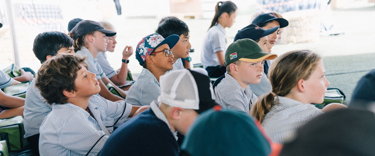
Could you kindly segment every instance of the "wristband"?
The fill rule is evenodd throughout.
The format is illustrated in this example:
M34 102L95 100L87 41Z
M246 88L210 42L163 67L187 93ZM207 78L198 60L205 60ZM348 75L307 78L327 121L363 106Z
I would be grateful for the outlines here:
M129 62L129 60L122 59L122 62L128 64Z

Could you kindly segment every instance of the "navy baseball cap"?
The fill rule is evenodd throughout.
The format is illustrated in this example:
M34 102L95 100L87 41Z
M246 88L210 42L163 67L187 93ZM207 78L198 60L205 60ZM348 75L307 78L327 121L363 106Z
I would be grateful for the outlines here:
M68 32L70 32L77 24L83 20L84 19L79 18L75 18L71 20L70 20L68 24Z
M278 21L280 25L280 28L283 28L289 25L289 23L286 19L282 18L278 18L272 13L264 13L266 14L261 14L254 19L252 23L253 24L258 25L262 25L264 23L274 20Z
M93 31L99 31L103 33L107 36L110 37L116 35L116 32L106 29L99 23L94 21L88 20L84 20L80 22L70 31L74 34L74 39L76 39L80 36Z
M162 45L167 44L169 45L170 49L171 49L176 45L179 40L179 36L175 34L173 34L167 37L168 38L163 38L160 34L156 33L153 33L143 38L138 44L136 48L136 58L141 66L144 64L146 57L152 53L155 49Z
M251 24L238 31L234 39L234 42L240 39L243 39L248 38L253 40L256 41L263 37L273 33L278 30L279 26L275 27L265 30L254 24Z

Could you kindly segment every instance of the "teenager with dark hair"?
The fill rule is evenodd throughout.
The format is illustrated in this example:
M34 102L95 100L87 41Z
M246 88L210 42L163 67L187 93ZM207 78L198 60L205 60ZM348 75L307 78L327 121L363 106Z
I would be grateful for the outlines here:
M156 32L163 36L165 38L173 34L176 34L180 36L180 38L176 45L170 50L173 52L174 57L173 62L174 60L173 69L183 69L184 67L182 60L182 58L188 58L191 46L191 45L189 41L190 36L189 33L189 29L186 23L179 19L172 16L172 17L164 19L161 21Z
M230 28L232 26L237 15L237 7L234 3L230 1L226 1L222 2L221 1L216 4L215 10L215 14L203 43L203 49L201 53L201 62L208 73L210 77L219 77L223 75L226 71L224 64L224 53L226 50L226 40L225 29L226 27Z

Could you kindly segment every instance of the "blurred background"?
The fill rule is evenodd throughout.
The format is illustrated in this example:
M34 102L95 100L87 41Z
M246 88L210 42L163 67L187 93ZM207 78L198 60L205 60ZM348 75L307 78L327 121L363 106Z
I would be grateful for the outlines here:
M117 45L114 53L107 53L108 60L115 69L121 66L122 49L128 44L135 49L138 42L145 36L155 32L160 19L166 16L175 16L186 22L190 30L190 42L194 51L190 55L192 59L191 66L196 63L200 63L200 56L203 40L213 17L217 0L92 0L0 0L0 22L3 26L0 30L0 70L15 62L21 67L29 67L36 71L40 68L40 63L32 52L33 41L36 35L45 31L61 31L67 33L67 24L73 17L98 21L106 20L113 24L117 31ZM325 65L327 78L331 83L330 87L337 87L344 91L348 101L359 78L375 67L375 44L374 40L375 34L374 23L375 11L375 0L231 0L238 6L238 14L234 24L231 28L226 28L227 46L232 42L237 31L251 23L254 16L262 12L275 11L281 13L290 23L282 35L281 41L273 47L272 53L281 54L292 50L303 49L309 49L323 56ZM130 59L129 68L134 75L138 75L142 69L134 55Z

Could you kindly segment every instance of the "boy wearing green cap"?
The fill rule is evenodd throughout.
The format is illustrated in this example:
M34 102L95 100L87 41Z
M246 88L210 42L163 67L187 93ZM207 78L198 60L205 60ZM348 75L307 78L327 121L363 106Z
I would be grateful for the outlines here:
M255 94L251 90L249 84L258 84L264 72L263 67L264 60L271 60L277 57L278 55L264 52L258 44L254 41L250 39L240 39L230 45L227 50L225 54L225 62L227 73L225 73L225 77L221 81L215 88L216 97L215 101L225 108L239 110L248 113L250 109L252 104L256 102L257 98Z

